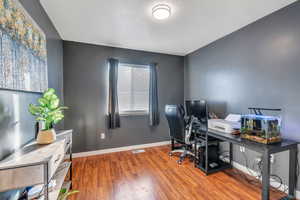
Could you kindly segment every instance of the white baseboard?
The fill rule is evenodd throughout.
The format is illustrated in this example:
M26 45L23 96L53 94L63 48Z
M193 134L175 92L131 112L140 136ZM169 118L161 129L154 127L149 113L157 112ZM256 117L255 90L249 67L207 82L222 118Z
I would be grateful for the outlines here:
M117 152L133 150L138 149L147 148L151 147L167 145L171 143L170 141L163 141L161 142L151 143L136 145L122 147L114 148L99 150L84 152L77 153L73 153L73 158L83 157L99 155L104 154Z
M255 176L255 177L259 174L255 171L250 169L248 169L244 166L238 163L233 161L232 164L233 167L251 176ZM276 180L271 180L270 185L276 188L278 187L280 183L275 181ZM282 184L280 188L279 189L279 190L284 192L287 187L288 189L288 186L283 184ZM300 199L300 191L298 190L296 190L296 198L299 199Z

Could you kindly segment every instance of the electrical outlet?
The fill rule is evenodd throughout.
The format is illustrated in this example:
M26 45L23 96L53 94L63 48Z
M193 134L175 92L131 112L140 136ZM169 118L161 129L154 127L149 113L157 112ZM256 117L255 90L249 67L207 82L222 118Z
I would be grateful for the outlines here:
M270 156L270 162L273 163L275 162L275 156L276 155L272 154ZM262 158L260 157L256 157L255 159L255 163L257 163L257 164L261 162L262 162Z
M245 151L245 147L244 146L240 146L240 152L244 153Z
M256 165L257 164L261 162L262 160L262 158L260 157L256 157L255 160Z
M276 155L272 154L270 156L270 162L273 163L275 162L275 156Z
M105 139L106 136L105 133L100 133L100 137L102 140Z

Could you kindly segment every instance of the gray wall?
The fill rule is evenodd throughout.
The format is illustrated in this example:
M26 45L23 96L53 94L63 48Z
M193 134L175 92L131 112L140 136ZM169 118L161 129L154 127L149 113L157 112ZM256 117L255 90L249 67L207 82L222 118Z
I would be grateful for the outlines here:
M186 56L185 59L185 99L205 99L209 101L212 109L216 104L228 113L247 113L248 106L279 108L283 109L282 115L283 119L283 137L300 141L299 127L300 125L300 34L300 1L289 6L217 41ZM275 157L276 162L272 167L273 172L278 174L288 181L287 176L287 165L288 154L284 153ZM234 159L244 165L246 161L235 146ZM252 166L253 158L259 155L252 152L247 151L248 158Z
M156 142L168 140L168 127L163 114L164 105L168 103L173 104L177 104L182 103L184 98L183 85L183 80L184 66L183 57L117 48L116 48L64 41L64 86L65 104L71 108L66 116L65 123L65 127L74 129L74 148L75 152L79 152L131 145ZM121 128L111 131L107 131L105 117L107 110L108 69L106 61L111 57L117 58L122 62L137 64L147 64L151 62L158 62L158 79L159 101L161 116L161 122L159 126L155 128L148 127L147 120L147 116L127 116L121 117ZM101 140L99 133L106 132L106 139Z
M0 90L0 160L12 152L20 145L24 144L33 139L34 135L34 119L27 111L29 103L35 103L40 94L12 91ZM47 44L49 83L49 87L55 88L63 101L63 51L62 40L49 19L47 15L41 6L39 0L21 0L21 2L27 11L42 29L45 33L47 38ZM6 194L0 192L0 199L4 199L8 198Z

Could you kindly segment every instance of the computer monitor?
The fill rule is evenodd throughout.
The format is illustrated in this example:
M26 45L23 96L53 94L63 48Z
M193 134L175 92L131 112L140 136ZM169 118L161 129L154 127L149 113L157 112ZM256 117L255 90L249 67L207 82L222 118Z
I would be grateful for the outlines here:
M207 104L205 100L188 100L184 103L186 103L186 111L188 116L193 116L201 120L207 119L208 115L207 106Z

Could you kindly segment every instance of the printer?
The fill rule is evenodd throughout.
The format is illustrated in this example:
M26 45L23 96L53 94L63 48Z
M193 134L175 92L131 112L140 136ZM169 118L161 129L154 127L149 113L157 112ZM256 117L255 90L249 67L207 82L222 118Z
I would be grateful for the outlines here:
M237 114L230 114L224 119L209 119L208 122L208 127L209 129L218 131L228 133L232 133L235 131L240 129L241 127L241 115Z

